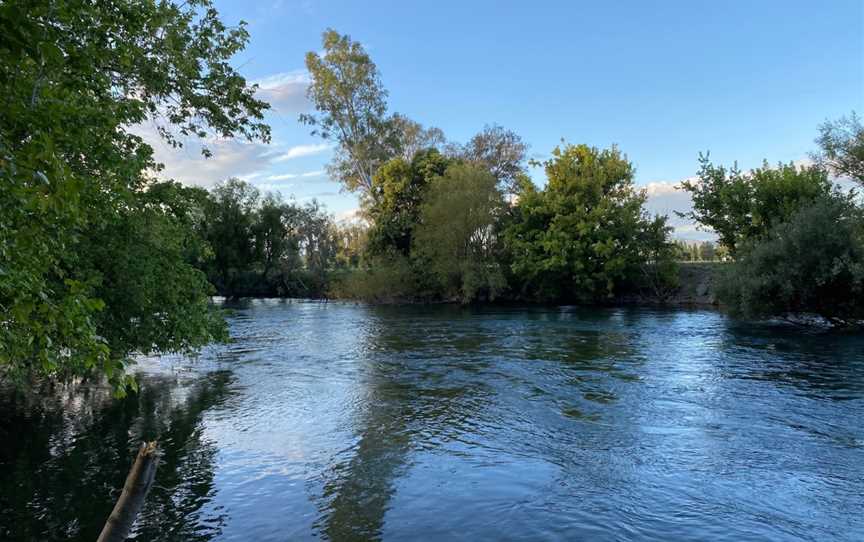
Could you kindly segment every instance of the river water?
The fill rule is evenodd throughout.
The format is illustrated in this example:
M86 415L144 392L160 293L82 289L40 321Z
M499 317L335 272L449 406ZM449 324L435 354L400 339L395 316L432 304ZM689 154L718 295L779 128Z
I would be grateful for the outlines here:
M155 483L135 530L135 540L819 540L864 540L864 335L820 333L778 325L740 323L711 311L666 311L642 309L383 307L331 303L256 301L236 306L230 320L234 343L206 349L197 359L170 356L139 361L140 393L113 401L104 389L56 393L40 400L6 393L0 403L0 540L95 540L117 496L137 445L143 439L158 439L163 452Z

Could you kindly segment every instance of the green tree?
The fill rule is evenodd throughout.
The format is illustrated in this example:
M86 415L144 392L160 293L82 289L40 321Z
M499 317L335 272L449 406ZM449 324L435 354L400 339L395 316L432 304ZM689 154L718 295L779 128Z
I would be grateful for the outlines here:
M262 272L265 278L273 271L289 249L288 231L288 225L285 220L286 206L278 194L267 193L261 201L251 228L254 239L255 253L255 260L260 261L263 267Z
M159 337L154 346L169 349L203 344L215 337L211 319L198 309L207 298L207 285L183 267L185 252L178 249L182 221L148 204L146 172L158 169L149 147L127 127L150 120L171 145L180 145L181 137L214 135L268 140L270 130L261 121L266 105L253 97L255 92L228 62L249 38L243 25L228 29L207 0L193 0L182 5L152 1L102 3L79 0L9 0L0 6L0 196L0 371L22 381L28 376L88 375L101 371L120 383L125 353L143 346L103 315L146 314L153 328L141 337ZM127 300L109 296L99 282L112 275L120 284L132 283L118 274L139 272L131 266L121 266L132 248L144 262L150 258L143 250L152 250L155 265L145 270L140 292ZM106 236L114 227L141 240L140 248L112 239L96 259L91 236ZM176 309L181 295L197 308L183 314L191 319L181 326L174 317L158 318ZM148 223L158 224L151 233L144 230ZM114 306L142 302L145 306Z
M816 313L829 318L847 319L864 317L864 222L861 209L856 206L850 197L834 193L823 197L794 213L789 221L774 226L766 237L743 246L743 253L736 263L730 265L722 276L718 290L718 298L735 313L749 317L795 313Z
M372 189L372 179L380 165L398 154L398 141L391 121L387 117L387 92L382 85L377 67L360 44L329 28L323 35L323 54L309 52L306 56L306 66L312 78L307 94L315 107L316 113L300 115L300 121L313 127L313 134L337 142L336 154L330 168L331 175L340 180L348 190L366 192Z
M464 160L478 164L486 168L499 182L501 190L508 194L516 194L519 190L520 176L525 175L525 165L528 146L519 135L498 125L487 125L464 146L456 151L457 156Z
M602 150L584 145L567 145L553 151L552 158L544 163L548 182L541 192L530 187L520 193L516 215L506 234L513 270L534 296L550 299L596 300L612 296L622 285L639 275L639 266L646 261L645 247L640 245L641 232L649 228L665 231L665 217L656 224L646 216L643 210L646 194L633 186L633 165L615 148Z
M772 227L786 221L801 208L830 193L831 184L824 169L817 167L797 167L792 164L781 164L771 169L766 162L762 167L743 173L735 167L729 170L721 166L714 166L707 156L700 155L700 168L698 181L684 181L681 187L690 193L693 200L693 211L679 215L693 220L717 233L720 242L736 257L738 245L742 242L752 241L765 236Z
M816 141L822 151L815 154L814 159L836 175L849 177L864 186L864 126L856 113L852 112L849 117L843 117L835 121L828 121L820 126L820 133Z
M255 260L255 247L254 243L256 219L261 194L253 185L239 179L233 178L216 185L211 191L204 233L213 250L213 256L211 279L223 295L234 296L239 294L239 278L244 271L248 270Z
M428 268L435 277L441 292L445 298L458 297L463 303L483 298L491 300L496 298L507 284L499 262L500 244L497 225L505 205L501 192L497 188L498 180L483 167L458 164L448 167L444 175L433 180L421 209L420 223L417 227L413 242L413 255L428 263Z
M444 174L451 161L433 148L415 154L411 162L397 157L382 166L374 178L367 213L372 223L368 238L368 248L371 256L378 256L390 253L406 256L410 254L414 229L419 219L421 205L426 191L433 179Z

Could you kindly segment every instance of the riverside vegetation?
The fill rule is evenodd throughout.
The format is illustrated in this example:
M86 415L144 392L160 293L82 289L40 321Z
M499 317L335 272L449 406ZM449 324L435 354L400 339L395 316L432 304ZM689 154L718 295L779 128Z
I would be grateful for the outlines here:
M210 295L336 297L381 301L456 301L464 303L503 300L606 304L633 294L661 301L675 292L681 251L664 216L650 216L645 209L646 193L634 184L634 164L618 149L563 142L541 163L547 182L540 188L527 176L527 144L514 132L490 124L465 144L449 143L440 129L425 127L398 113L390 113L377 68L360 44L330 29L323 34L323 51L306 55L314 112L300 117L314 134L332 142L335 150L328 174L360 198L362 221L338 224L316 202L302 205L260 192L246 182L232 178L207 191L157 179L152 149L130 127L152 121L168 144L181 146L183 137L240 137L268 142L270 130L262 118L268 107L229 62L249 39L244 25L226 27L208 0L98 4L72 0L0 4L0 177L0 376L22 383L40 379L104 375L121 391L134 382L123 369L133 353L184 352L227 337L223 317L209 304ZM717 291L721 303L746 318L806 311L847 322L864 316L864 219L857 195L836 189L831 180L836 174L864 184L864 129L855 115L821 126L814 164L767 166L747 172L717 166L702 156L698 181L682 183L695 202L689 217L715 232L731 263L722 265Z

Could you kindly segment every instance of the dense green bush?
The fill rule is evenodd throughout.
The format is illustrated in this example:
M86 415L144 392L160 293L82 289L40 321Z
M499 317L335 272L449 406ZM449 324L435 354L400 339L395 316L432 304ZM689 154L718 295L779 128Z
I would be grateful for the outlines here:
M789 221L775 226L764 239L743 246L739 260L725 269L719 281L718 298L735 313L750 317L791 313L814 313L830 318L844 319L864 317L864 226L861 211L850 197L836 194L821 198L796 212Z

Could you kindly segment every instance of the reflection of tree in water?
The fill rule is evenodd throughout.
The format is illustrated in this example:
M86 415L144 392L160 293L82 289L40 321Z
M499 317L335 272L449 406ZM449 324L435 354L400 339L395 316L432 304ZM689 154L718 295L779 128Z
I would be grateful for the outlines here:
M477 397L479 389L435 371L445 371L443 365L438 369L419 360L406 359L402 354L410 349L405 343L406 331L396 319L380 318L367 338L364 375L362 379L363 399L357 409L355 446L337 455L323 476L323 491L315 497L320 514L315 526L319 534L331 540L377 540L381 538L385 515L395 490L395 481L407 471L410 453L419 445L434 446L449 438L444 433L457 427L482 403ZM415 347L428 338L416 336L415 329Z
M225 400L231 377L229 372L214 372L184 387L168 377L148 377L143 380L141 391L122 400L112 400L106 390L65 390L35 404L19 395L4 393L0 400L4 414L0 424L0 540L95 540L114 504L140 441L159 439L162 456L154 484L136 527L136 534L146 540L206 540L217 534L221 518L204 528L199 525L200 508L212 498L215 446L202 439L202 413Z

